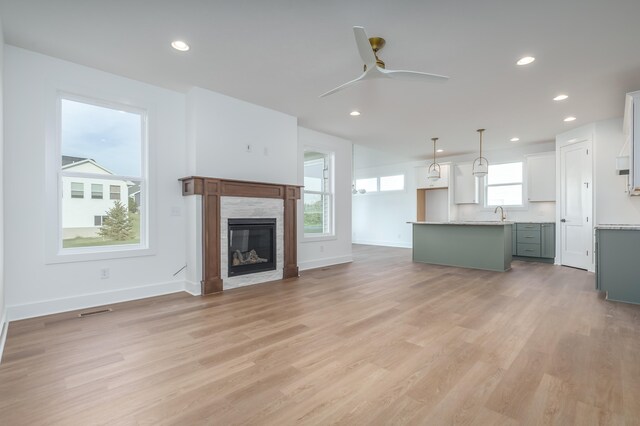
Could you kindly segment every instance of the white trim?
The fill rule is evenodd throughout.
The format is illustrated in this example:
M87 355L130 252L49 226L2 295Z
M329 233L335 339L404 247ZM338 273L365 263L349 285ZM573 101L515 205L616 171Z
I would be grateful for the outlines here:
M413 248L412 243L400 242L385 241L375 240L352 240L352 244L372 245L375 246L393 247L400 248Z
M319 259L314 260L305 262L299 262L298 266L300 271L319 268L329 266L353 262L353 258L351 255L334 257Z
M2 317L0 320L0 363L2 362L2 358L5 345L8 331L8 327L9 323L7 320L6 308L3 313Z
M18 305L6 306L7 317L9 321L13 321L87 308L141 299L185 291L187 287L184 281L176 281L153 284L130 288L120 289L112 291L100 292L58 299L53 299Z
M196 282L188 281L188 280L184 282L185 289L183 290L194 296L198 296L201 295L201 284Z

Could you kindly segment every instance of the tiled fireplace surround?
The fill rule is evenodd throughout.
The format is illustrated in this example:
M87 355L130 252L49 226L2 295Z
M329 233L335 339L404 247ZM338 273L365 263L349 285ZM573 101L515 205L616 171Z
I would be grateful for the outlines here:
M219 292L227 289L269 281L298 276L297 255L297 202L300 198L300 186L230 180L193 176L180 179L184 196L202 195L202 263L203 267L201 286L203 295ZM232 277L228 277L228 218L276 218L276 270Z

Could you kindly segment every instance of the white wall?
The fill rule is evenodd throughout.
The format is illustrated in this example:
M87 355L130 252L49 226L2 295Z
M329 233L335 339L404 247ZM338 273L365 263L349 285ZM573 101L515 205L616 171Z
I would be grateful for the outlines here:
M192 88L187 95L187 106L189 127L189 166L194 167L189 173L201 176L285 184L297 184L297 119L298 118L201 88ZM249 153L246 146L250 146Z
M406 222L416 220L417 162L407 162L397 164L368 167L357 167L355 173L356 179L405 174L405 190L399 191L356 194L352 196L353 210L353 243L401 247L412 247L412 226ZM370 149L356 145L356 160L369 154Z
M185 263L185 234L184 201L177 179L187 174L185 113L185 95L13 47L7 46L5 52L5 142L5 172L10 179L5 180L6 222L5 242L11 249L6 252L6 299L10 320L182 290L184 286L184 272L173 276ZM149 124L150 176L150 207L155 212L155 223L151 224L150 234L154 237L154 255L107 260L49 264L45 263L45 223L53 206L46 204L51 194L45 191L47 176L46 165L60 160L48 158L48 146L56 141L56 94L59 89L78 94L141 107L148 110ZM100 279L100 268L110 268L110 279Z
M246 102L204 89L195 87L186 94L186 135L187 175L286 184L298 184L297 132L297 118L292 116ZM186 197L186 238L187 262L190 266L186 272L187 286L192 293L199 293L202 276L202 226L200 213L202 206L200 197ZM251 147L249 153L247 145Z
M382 165L370 164L385 158L381 154L371 153L371 149L356 145L356 178L363 178L405 174L405 190L396 192L358 194L353 196L353 239L354 243L404 247L412 247L412 227L405 222L416 220L417 168L428 165L429 160L418 162L404 162L390 165L386 164ZM509 149L490 151L485 154L490 163L517 161L525 161L526 155L543 152L555 151L555 142L526 145L515 145ZM506 208L508 220L517 221L555 221L555 202L546 203L530 203L523 208L515 209ZM493 209L485 209L482 204L469 204L467 205L452 205L452 220L497 220L497 214L493 213ZM473 153L467 155L443 157L437 160L441 163L461 163L473 161L477 154Z
M640 224L640 196L630 197L626 191L628 180L627 176L616 175L615 165L616 157L620 155L625 141L621 118L595 122L594 155L594 192L595 216L597 224L613 224L617 223Z
M298 205L298 262L300 270L308 269L352 261L351 228L351 179L352 145L350 141L301 127L298 127L298 184L303 185L304 178L303 165L304 148L312 148L335 153L335 177L334 181L335 207L334 215L335 225L335 237L317 238L304 238L303 215L303 206L301 201Z

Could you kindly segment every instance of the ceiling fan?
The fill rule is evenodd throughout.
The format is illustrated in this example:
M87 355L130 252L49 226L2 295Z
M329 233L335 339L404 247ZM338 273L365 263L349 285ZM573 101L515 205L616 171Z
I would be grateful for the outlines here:
M339 86L319 96L324 97L330 95L346 88L361 80L381 78L390 78L406 80L427 81L446 81L450 77L434 74L414 71L398 70L386 70L384 62L378 58L377 52L385 46L385 39L378 37L368 38L363 27L356 26L353 27L356 43L360 56L364 63L364 72L357 78Z

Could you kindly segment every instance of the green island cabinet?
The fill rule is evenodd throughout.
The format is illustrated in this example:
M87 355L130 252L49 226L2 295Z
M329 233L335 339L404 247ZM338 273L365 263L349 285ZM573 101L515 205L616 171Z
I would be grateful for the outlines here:
M595 249L596 265L596 289L605 292L607 296L607 300L640 304L640 275L637 270L640 263L640 227L627 227L611 225L612 226L596 226L596 245Z
M514 223L512 231L512 255L522 260L526 260L553 263L555 256L555 223L527 223Z

